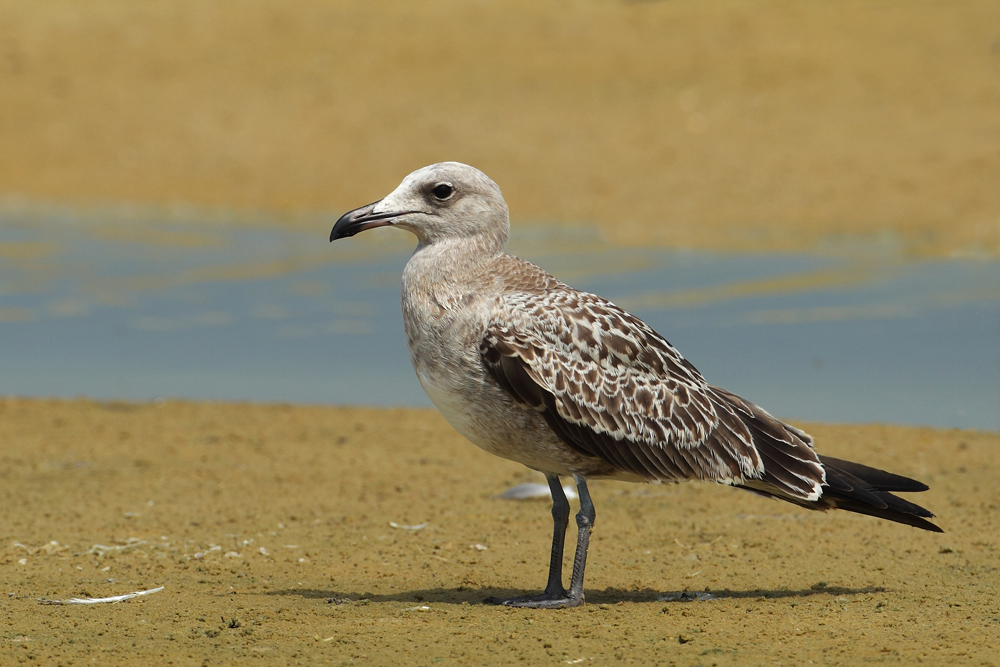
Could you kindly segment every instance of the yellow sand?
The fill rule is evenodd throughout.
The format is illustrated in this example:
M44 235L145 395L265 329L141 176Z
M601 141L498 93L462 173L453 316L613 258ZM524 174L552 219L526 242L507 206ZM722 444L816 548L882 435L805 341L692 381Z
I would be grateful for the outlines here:
M943 536L848 513L817 514L734 490L710 485L652 486L594 482L597 511L584 608L556 611L502 609L478 604L485 597L539 589L544 582L551 523L547 502L509 502L493 497L515 483L538 480L520 466L487 455L464 441L433 411L177 403L145 405L10 399L0 401L0 580L3 586L0 663L69 664L225 664L260 656L263 664L476 665L526 664L747 665L781 664L1000 665L998 434L891 427L807 425L822 452L912 475L930 484L931 491L912 497L937 513ZM118 605L45 606L37 598L101 597L160 587L162 592ZM658 601L684 590L717 596L709 601Z
M0 205L40 202L83 207L192 205L252 219L352 208L383 195L408 171L431 162L453 158L477 165L501 183L517 223L591 223L614 241L733 250L814 250L832 237L856 236L861 243L900 244L910 253L997 255L1000 242L1000 5L992 0L961 2L583 2L372 2L228 0L7 0L0 5ZM810 426L822 451L915 476L932 485L918 500L939 514L944 536L848 514L820 515L720 487L593 484L598 515L587 580L588 606L547 613L485 607L478 601L542 586L551 524L545 502L506 502L493 497L514 483L537 480L521 467L480 453L430 411L172 403L145 405L7 399L0 401L0 580L3 584L0 664L227 664L252 656L267 664L780 664L1000 665L998 435L875 426ZM163 592L119 605L45 606L35 600L119 594L163 585ZM708 590L716 600L658 601L670 593ZM0 261L19 261L46 248L3 247ZM27 311L7 306L0 320L25 319ZM198 235L168 241L199 244Z
M518 224L557 220L595 224L617 242L742 250L815 248L831 236L857 236L866 242L899 242L909 252L998 256L1000 240L1000 4L993 0L923 2L722 0L509 2L257 0L5 0L0 10L0 191L7 199L93 205L126 201L282 213L353 208L383 195L414 167L452 158L479 166L501 183Z

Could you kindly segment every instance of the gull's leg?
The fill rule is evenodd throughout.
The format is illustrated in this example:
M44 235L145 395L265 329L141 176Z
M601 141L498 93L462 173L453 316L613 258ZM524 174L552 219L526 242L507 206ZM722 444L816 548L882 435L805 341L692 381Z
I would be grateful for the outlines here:
M596 515L594 506L584 477L578 475L574 475L578 490L580 502L580 510L576 517L578 528L578 538L570 587L568 594L569 599L575 601L574 606L583 604L584 600L583 586L585 569L590 537Z
M566 604L567 595L562 583L562 570L566 530L568 525L570 506L557 475L546 475L552 497L553 536L551 548L549 573L545 591L542 595L506 599L488 598L483 602L490 604L524 607L555 607L572 606Z
M510 606L540 608L559 608L580 606L584 603L583 584L586 560L590 536L595 517L595 511L584 476L574 475L581 502L581 509L577 515L578 537L570 588L568 592L562 587L561 578L562 561L566 527L568 523L569 505L559 484L558 477L549 475L548 479L553 497L553 509L554 529L549 578L545 593L538 596L506 599L488 598L485 603Z
M550 556L550 565L545 594L554 598L566 596L562 583L562 574L565 539L570 511L570 506L557 475L546 475L553 501L552 509L553 525L553 535Z

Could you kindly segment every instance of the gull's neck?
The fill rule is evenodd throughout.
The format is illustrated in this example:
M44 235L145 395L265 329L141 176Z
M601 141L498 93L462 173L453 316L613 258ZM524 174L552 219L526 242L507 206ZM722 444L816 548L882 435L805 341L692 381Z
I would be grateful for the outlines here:
M432 242L422 242L418 244L404 271L404 280L437 283L465 282L470 274L477 273L503 255L503 246L495 240L482 236L464 236L437 239Z

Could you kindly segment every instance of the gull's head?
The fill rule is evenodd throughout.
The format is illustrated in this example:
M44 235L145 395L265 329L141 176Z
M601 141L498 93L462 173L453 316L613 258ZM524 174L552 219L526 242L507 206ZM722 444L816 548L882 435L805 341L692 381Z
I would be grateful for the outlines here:
M470 238L476 239L492 249L500 250L506 241L509 229L508 209L498 186L482 172L470 166L456 162L444 162L425 167L409 174L394 191L381 200L346 213L337 221L330 235L330 241L351 236L368 229L389 225L406 229L417 236L421 244L432 244L451 239Z

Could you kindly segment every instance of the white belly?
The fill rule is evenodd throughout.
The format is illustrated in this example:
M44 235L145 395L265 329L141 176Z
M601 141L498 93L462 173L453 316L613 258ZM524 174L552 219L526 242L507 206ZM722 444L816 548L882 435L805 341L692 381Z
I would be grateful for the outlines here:
M417 375L420 383L428 396L443 416L460 434L481 447L485 447L480 434L481 429L470 410L471 405L468 397L460 395L452 389L445 387L445 383L437 382L427 373L418 371Z

